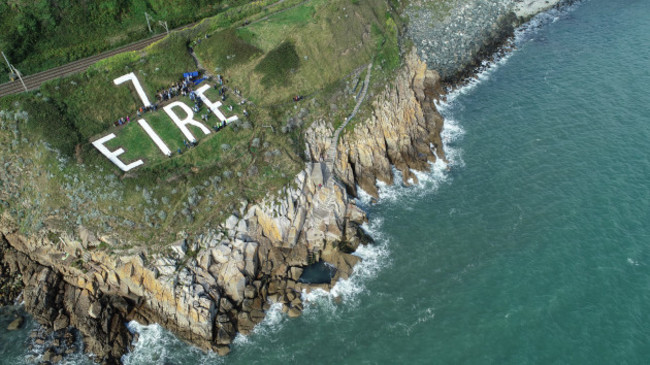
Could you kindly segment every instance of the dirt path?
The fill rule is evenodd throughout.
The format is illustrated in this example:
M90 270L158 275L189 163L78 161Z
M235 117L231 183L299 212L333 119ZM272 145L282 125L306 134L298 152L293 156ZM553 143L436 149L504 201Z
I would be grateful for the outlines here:
M354 118L359 109L361 104L364 100L367 93L368 88L373 64L371 62L368 66L366 77L364 81L363 89L352 112L346 119L344 123L337 129L332 137L332 141L329 148L327 152L327 159L326 161L331 170L334 161L336 157L337 146L339 137L342 130L346 127L350 120Z

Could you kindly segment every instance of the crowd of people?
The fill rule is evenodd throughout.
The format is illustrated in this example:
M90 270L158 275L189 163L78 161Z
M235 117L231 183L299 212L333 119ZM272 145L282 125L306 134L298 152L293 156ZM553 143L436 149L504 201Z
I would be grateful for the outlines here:
M142 106L135 112L139 118L145 113L151 111L156 111L161 103L165 102L179 96L189 97L189 99L195 103L192 109L196 114L200 113L204 103L192 88L205 79L199 77L198 72L184 74L182 78L177 82L173 83L169 88L162 88L156 91L156 103L146 107ZM220 75L217 75L217 82L213 88L218 91L221 101L226 101L227 97L228 87L224 85L229 81L225 79ZM119 119L113 123L117 127L130 123L130 115ZM217 124L213 126L214 131L218 132L227 126L226 121L217 121ZM209 123L210 113L208 109L205 113L201 114L201 120L206 123ZM190 149L198 144L196 141L192 142L185 140L183 142L186 149ZM243 114L248 117L250 113L244 109ZM229 111L233 111L233 105L228 106ZM238 104L242 105L246 103L245 99ZM182 154L182 149L178 148L178 154ZM238 95L240 94L238 89L233 91Z
M179 95L186 96L193 92L192 88L193 84L191 79L189 77L185 77L178 82L173 84L167 89L161 89L157 90L156 95L157 100L161 102L171 99Z
M122 117L120 118L116 121L114 123L115 126L120 126L126 124L130 122L130 117L127 115L126 117Z

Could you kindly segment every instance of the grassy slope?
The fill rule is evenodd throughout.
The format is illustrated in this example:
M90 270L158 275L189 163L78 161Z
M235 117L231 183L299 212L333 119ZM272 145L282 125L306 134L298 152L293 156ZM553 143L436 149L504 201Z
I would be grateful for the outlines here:
M341 119L352 109L355 80L341 77L373 59L381 64L386 54L396 53L397 40L388 20L386 4L383 0L372 0L355 5L343 0L302 2L287 0L284 7L299 6L243 28L223 29L224 24L240 25L243 19L260 19L268 15L262 4L246 5L241 13L226 13L204 21L194 29L171 36L141 52L122 54L94 65L88 72L52 82L42 87L40 92L0 99L0 110L26 110L29 115L28 121L15 122L19 137L11 136L10 129L0 129L1 142L13 146L0 158L23 168L22 173L0 179L6 185L15 178L20 182L15 190L4 191L0 199L10 203L8 208L0 203L0 210L9 209L25 232L33 232L45 225L73 229L80 224L136 242L148 243L149 249L160 250L156 243L173 240L178 231L193 232L212 227L236 209L240 199L257 200L287 184L303 166L299 155L303 151L302 130L312 120L323 118ZM234 111L243 121L227 129L199 138L199 145L171 158L164 157L135 122L135 110L140 104L128 85L115 86L111 80L128 72L135 72L152 101L156 90L177 80L181 73L195 68L185 46L193 40L202 39L195 49L205 65L229 52L218 51L219 36L224 34L240 38L230 43L235 51L242 48L250 56L242 62L232 62L224 71L231 87L240 89L243 96L256 100L257 106L248 106L252 118L244 118L237 104ZM287 85L270 89L258 85L263 75L252 70L269 52L289 40L301 58L300 66ZM147 164L125 175L90 145L89 141L114 131L118 137L107 145L111 148L123 145L127 151L121 158L126 162L143 157ZM182 135L162 111L143 116L173 150L182 147ZM295 108L289 97L297 93L316 95ZM113 120L130 113L132 123L119 128L113 127ZM21 210L19 201L37 202L40 206ZM300 123L290 128L288 120L294 120L298 109L303 116ZM46 145L55 146L62 154L53 153ZM330 103L337 103L339 109L329 109ZM213 35L207 39L202 36L207 32ZM217 100L213 90L209 99ZM24 160L30 155L31 164Z
M287 40L293 44L300 59L300 66L292 73L290 83L270 85L262 82L266 74L256 71L256 67L264 59L262 55L255 57L233 67L224 67L217 58L210 58L210 50L227 46L229 42L225 42L217 35L203 42L196 50L198 55L209 70L225 69L227 77L259 105L270 105L289 101L293 95L309 95L322 89L358 67L369 62L374 55L376 39L371 30L371 23L383 29L383 20L386 9L384 1L367 1L354 5L350 1L340 0L329 1L321 0L311 0L260 22L238 29L237 36L242 40L266 52L270 52ZM262 83L270 86L259 87Z

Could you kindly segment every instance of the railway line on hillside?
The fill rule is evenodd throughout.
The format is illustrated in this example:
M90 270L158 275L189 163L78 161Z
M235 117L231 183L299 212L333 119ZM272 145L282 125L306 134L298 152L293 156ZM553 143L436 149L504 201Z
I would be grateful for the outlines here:
M101 60L115 55L120 53L139 50L144 48L153 43L165 37L167 33L162 33L152 37L135 42L122 47L84 58L64 65L23 77L23 80L28 91L38 89L43 83L57 78L66 76L85 71L93 64ZM19 80L14 80L16 81L0 84L0 97L1 97L26 91Z

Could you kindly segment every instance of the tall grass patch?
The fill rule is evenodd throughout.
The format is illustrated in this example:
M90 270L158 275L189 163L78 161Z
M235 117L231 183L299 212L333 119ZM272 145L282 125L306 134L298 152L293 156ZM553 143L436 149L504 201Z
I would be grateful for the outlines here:
M262 85L268 88L278 85L284 86L288 85L292 74L297 70L300 65L300 58L293 43L289 41L285 41L276 48L267 53L265 57L261 60L255 68L255 71L263 75L261 81Z

